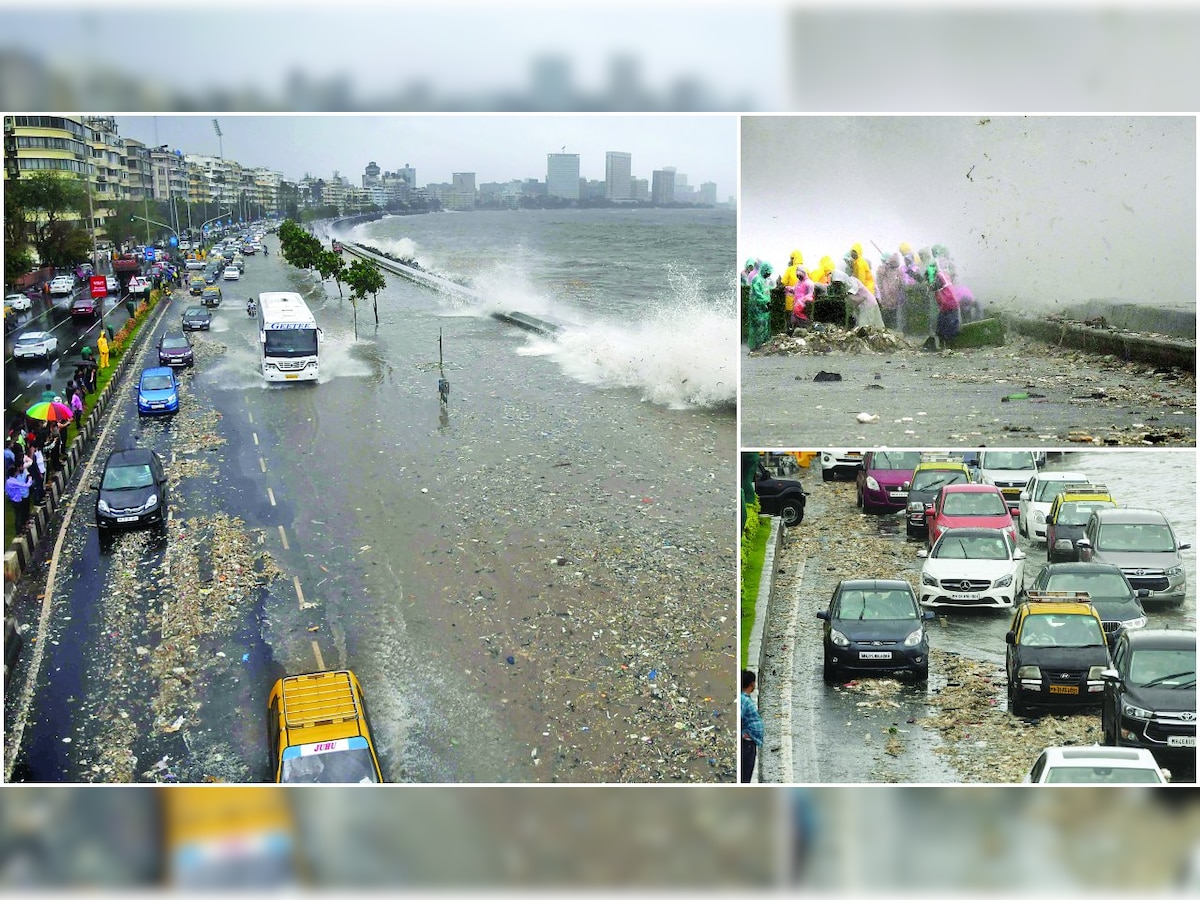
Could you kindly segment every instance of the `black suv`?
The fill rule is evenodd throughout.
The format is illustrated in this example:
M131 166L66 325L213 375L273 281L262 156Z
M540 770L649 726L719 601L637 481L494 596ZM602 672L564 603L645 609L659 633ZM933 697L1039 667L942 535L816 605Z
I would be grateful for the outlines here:
M132 528L165 523L167 504L167 480L161 458L152 450L144 448L116 450L108 456L101 481L96 487L97 497L95 514L96 524L102 533L116 529Z
M1092 606L1100 615L1105 633L1110 645L1120 630L1143 628L1148 621L1140 600L1150 595L1147 589L1135 590L1119 567L1105 564L1072 562L1050 564L1042 568L1030 590L1039 591L1087 591Z
M1149 749L1161 766L1194 772L1196 761L1196 641L1194 632L1181 630L1142 629L1123 632L1117 639L1112 654L1113 665L1103 673L1105 685L1102 711L1103 739L1106 745Z
M779 516L785 526L794 526L800 524L803 520L806 501L806 495L799 480L774 478L760 462L755 475L754 488L760 502L761 511L765 514Z

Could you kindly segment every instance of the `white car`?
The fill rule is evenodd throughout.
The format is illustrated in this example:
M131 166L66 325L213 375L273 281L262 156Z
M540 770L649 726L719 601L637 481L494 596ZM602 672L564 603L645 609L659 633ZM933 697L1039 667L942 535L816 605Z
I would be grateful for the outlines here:
M836 450L820 450L822 477L823 481L831 481L838 477L855 477L862 464L864 451L860 450L838 449Z
M188 258L185 263L185 268L188 270L203 270L205 263L203 260L196 258Z
M1046 537L1046 518L1055 497L1069 483L1086 483L1090 480L1081 472L1039 472L1030 479L1019 495L1018 518L1018 532L1032 540L1044 542Z
M131 295L143 295L148 293L150 289L150 280L141 276L135 276L130 279L127 292Z
M979 452L978 470L980 482L998 487L1001 491L1011 514L1017 514L1019 505L1019 496L1022 489L1034 475L1039 474L1034 453L1026 450L983 450Z
M223 278L226 281L235 281L240 279L240 272L236 266L231 264L224 269Z
M32 309L32 301L27 295L19 293L8 294L4 299L4 307L10 310L19 311L26 311Z
M75 280L73 276L67 275L61 275L54 278L50 283L50 292L52 296L63 296L70 295L74 292L75 286Z
M918 556L925 559L920 578L919 601L923 607L970 607L1011 609L1023 587L1025 553L1017 547L1015 540L1006 530L989 528L954 528L944 532L929 551L919 550Z
M23 334L17 338L13 348L13 354L15 358L32 357L38 357L47 358L57 351L57 338L48 332L32 331Z
M106 278L106 291L111 294L120 292L120 284L118 279L112 275L108 275Z
M1169 773L1161 769L1148 749L1113 747L1095 745L1089 747L1071 746L1045 748L1023 780L1024 784L1165 784L1169 782Z

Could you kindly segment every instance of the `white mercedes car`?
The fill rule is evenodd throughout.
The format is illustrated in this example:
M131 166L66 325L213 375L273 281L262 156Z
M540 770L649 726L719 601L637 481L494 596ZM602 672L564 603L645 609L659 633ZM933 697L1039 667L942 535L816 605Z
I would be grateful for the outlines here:
M974 607L1012 609L1023 587L1025 553L1017 547L1015 539L1006 530L987 528L955 528L944 532L929 551L920 550L918 556L925 559L921 574L919 601L923 607Z

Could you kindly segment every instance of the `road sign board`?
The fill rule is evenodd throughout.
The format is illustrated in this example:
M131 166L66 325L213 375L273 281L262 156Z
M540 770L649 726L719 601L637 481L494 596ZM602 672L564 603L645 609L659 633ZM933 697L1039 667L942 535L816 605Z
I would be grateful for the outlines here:
M105 276L93 276L89 278L90 290L90 294L93 299L104 298L107 294L107 281Z
M154 261L156 258L155 252L155 248L148 246L144 248L144 256L146 260L150 261Z

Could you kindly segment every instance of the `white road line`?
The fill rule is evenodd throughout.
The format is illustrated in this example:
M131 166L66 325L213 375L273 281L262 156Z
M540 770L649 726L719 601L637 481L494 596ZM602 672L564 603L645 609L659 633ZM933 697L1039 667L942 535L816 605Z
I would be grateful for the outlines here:
M269 501L272 506L276 506L276 502L274 494L272 489L268 486L267 490Z
M318 667L318 669L323 670L325 669L325 665L318 642L312 639L311 644Z
M293 582L295 591L298 598L298 602L300 609L304 609L305 603L302 588L298 576L293 576Z
M255 431L252 435L252 436L255 446L259 446L259 440L256 432Z
M278 527L283 547L284 550L288 550L289 546L284 527L282 525L278 526Z
M248 412L248 419L251 424L255 423L254 422L253 416L252 412Z
M267 471L266 466L265 460L261 457L259 457L260 468L263 473Z

